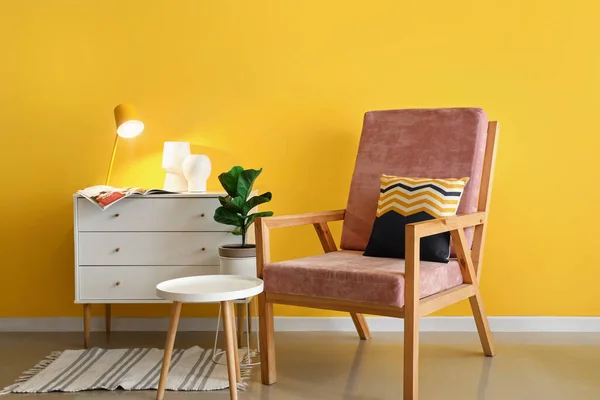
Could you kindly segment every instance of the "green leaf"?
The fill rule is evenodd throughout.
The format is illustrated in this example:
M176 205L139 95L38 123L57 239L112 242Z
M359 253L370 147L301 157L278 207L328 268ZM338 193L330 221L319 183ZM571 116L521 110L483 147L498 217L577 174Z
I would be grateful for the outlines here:
M262 171L262 167L260 170L249 169L247 170L243 170L239 176L237 183L237 195L241 196L245 199L247 199L252 190L253 185L255 181Z
M260 194L260 195L249 198L242 208L242 214L247 214L250 210L259 205L265 203L269 202L272 198L272 196L271 192L265 192L267 193Z
M266 217L274 215L272 211L262 211L264 212L260 212L249 215L246 221L246 227L250 226L254 221L257 218L262 217Z
M232 199L232 203L238 208L240 213L242 213L244 205L245 205L245 198L240 197L242 196L237 196Z
M238 227L242 227L244 219L236 212L224 207L226 206L220 206L215 211L214 218L217 222Z
M232 202L228 203L227 203L221 207L231 211L237 215L240 215L242 210Z
M232 201L232 197L228 195L229 196L218 196L218 199L221 205L224 206Z
M220 174L218 178L222 186L229 195L229 196L234 197L237 195L238 181L241 175L244 170L241 166L234 166L229 172Z
M237 214L241 214L242 210L242 207L241 207L236 204L240 204L239 199L237 202L232 199L231 196L223 196L218 198L221 203L223 208L230 210L236 213ZM242 204L243 206L243 202L242 200Z
M237 227L231 232L233 235L240 236L242 235L242 229L241 227Z

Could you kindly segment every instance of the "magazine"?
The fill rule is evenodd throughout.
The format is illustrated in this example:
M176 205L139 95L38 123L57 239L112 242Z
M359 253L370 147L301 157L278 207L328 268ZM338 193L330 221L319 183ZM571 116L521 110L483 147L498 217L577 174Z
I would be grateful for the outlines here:
M76 193L84 197L104 210L112 205L125 198L135 195L169 194L174 194L176 193L160 189L147 189L136 187L117 188L103 185L98 185L79 190Z

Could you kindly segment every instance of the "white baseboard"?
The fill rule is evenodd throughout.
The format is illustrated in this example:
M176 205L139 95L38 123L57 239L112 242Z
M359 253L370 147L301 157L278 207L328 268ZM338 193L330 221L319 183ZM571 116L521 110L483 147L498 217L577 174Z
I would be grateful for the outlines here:
M600 332L600 317L544 317L540 316L514 317L489 317L491 330L495 332ZM55 318L0 318L0 332L73 332L82 331L82 319L70 317L57 317ZM275 317L275 330L280 331L354 331L354 326L350 318L342 317ZM421 319L420 328L421 332L472 332L477 331L472 317L426 317ZM112 325L112 331L166 331L168 327L168 318L113 318ZM384 317L368 317L367 321L372 332L398 332L403 330L403 320ZM214 331L217 323L216 318L182 318L179 324L179 331ZM91 326L92 331L104 331L104 317L94 317ZM254 321L255 327L259 321Z

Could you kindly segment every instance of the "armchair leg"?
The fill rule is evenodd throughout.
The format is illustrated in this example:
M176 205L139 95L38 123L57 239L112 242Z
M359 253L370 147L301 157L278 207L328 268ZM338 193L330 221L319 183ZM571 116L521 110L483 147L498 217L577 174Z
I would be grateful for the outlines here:
M406 250L405 263L406 268L405 279L404 332L404 375L403 384L404 400L418 400L419 378L419 323L420 311L419 307L420 303L420 268L419 264L420 244L419 238L415 235L415 231L408 228L407 225L405 246Z
M418 400L418 385L419 363L419 315L407 311L404 318L404 379L403 383L404 387L404 400Z
M359 336L361 340L367 340L371 339L371 334L367 323L363 315L363 314L354 313L350 313L351 317L356 329Z
M491 357L495 355L496 353L493 339L486 314L484 310L483 303L479 290L477 290L475 295L469 298L470 303L476 324L483 350L485 355Z
M270 385L276 382L275 348L274 345L274 327L273 304L267 302L265 293L261 293L258 297L259 303L259 331L260 349L261 371L261 380L264 385Z

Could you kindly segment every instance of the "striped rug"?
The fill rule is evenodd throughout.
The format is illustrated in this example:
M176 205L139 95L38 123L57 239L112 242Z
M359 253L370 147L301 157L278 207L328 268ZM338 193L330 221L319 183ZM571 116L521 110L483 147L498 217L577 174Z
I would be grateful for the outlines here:
M16 383L0 391L0 394L19 393L75 392L96 389L115 390L120 388L126 390L148 390L157 389L162 362L163 350L150 348L112 349L93 348L85 350L69 350L53 353L33 368L23 373ZM205 391L229 388L226 366L224 353L217 358L218 364L212 361L213 349L207 350L195 346L187 349L178 349L173 351L171 366L167 383L167 390L180 391ZM242 378L247 379L250 375L250 368L242 368ZM240 382L237 389L245 389L246 383ZM239 359L243 359L245 354L241 353Z

